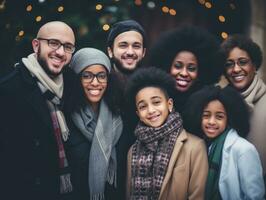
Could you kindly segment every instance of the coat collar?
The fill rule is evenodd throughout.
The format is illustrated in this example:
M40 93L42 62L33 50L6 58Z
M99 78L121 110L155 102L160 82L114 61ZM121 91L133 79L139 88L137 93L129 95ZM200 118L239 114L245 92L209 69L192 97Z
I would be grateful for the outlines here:
M52 123L50 113L47 106L46 102L37 84L36 80L32 76L28 70L22 65L21 65L18 70L20 71L22 81L26 84L22 86L24 88L21 88L20 94L24 96L24 97L28 103L28 105L32 107L36 112L37 114L49 128L52 128Z
M228 151L233 144L234 144L239 137L239 136L236 131L235 129L230 129L225 140L224 145L224 151Z
M184 141L186 141L188 137L188 136L185 130L183 129L180 134L177 138L172 154L170 158L169 164L167 170L167 172L164 179L161 190L159 200L163 193L166 187L166 186L170 179L173 173L171 172L174 170L174 166L178 156L183 146Z

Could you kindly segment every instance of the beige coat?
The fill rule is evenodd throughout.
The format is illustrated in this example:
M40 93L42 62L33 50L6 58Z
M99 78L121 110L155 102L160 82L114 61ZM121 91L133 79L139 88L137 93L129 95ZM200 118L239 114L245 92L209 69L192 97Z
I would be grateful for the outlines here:
M243 96L250 107L251 109L250 129L250 133L248 134L247 139L248 140L253 144L254 144L260 156L262 163L264 177L266 173L266 143L265 145L266 139L266 86L260 78L256 75L252 83L248 89L242 93Z
M184 129L178 137L173 150L165 177L162 186L160 193L159 200L184 200L188 199L193 200L203 200L204 198L205 185L207 177L208 171L208 161L206 149L204 141L193 135L188 133ZM132 146L128 153L128 166L127 189L127 199L129 199L130 190L131 168Z

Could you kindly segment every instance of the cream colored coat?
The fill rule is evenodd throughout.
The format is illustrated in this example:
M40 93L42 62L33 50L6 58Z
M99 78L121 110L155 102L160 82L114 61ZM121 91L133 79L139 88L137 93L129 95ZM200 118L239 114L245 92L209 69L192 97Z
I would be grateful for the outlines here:
M208 161L206 148L203 140L183 130L178 137L173 150L167 170L166 175L165 175L160 193L159 200L204 200L204 195L205 187L208 171ZM129 199L130 191L131 168L132 146L128 153L128 165L127 188L127 199Z

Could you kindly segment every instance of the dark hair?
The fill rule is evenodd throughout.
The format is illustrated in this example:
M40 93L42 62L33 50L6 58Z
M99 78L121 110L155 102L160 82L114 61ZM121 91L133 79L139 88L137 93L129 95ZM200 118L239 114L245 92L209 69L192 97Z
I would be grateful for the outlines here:
M188 51L194 54L198 61L198 76L197 81L202 85L210 84L214 83L218 81L223 71L222 69L223 59L219 51L219 44L215 37L210 33L204 29L199 27L191 26L185 26L180 28L176 28L161 35L158 40L153 46L150 51L148 57L148 61L150 65L158 67L169 73L173 61L177 54L182 51Z
M120 34L124 32L131 31L135 31L141 34L143 39L143 46L145 49L146 45L146 35L145 31L141 25L137 22L134 20L123 20L125 21L120 21L114 24L109 33L107 39L107 46L111 48L113 47L113 43L116 37Z
M175 81L170 75L159 69L154 67L148 67L146 68L142 68L138 69L133 73L128 82L126 89L126 95L128 103L130 107L131 111L136 109L135 100L135 98L138 92L142 89L146 87L154 87L158 88L164 93L166 98L172 97L174 89L175 89Z
M182 115L185 129L190 132L201 137L204 137L204 133L203 133L201 128L202 114L204 109L210 101L216 100L220 101L223 105L226 111L228 122L228 126L236 130L240 136L244 137L248 134L249 130L249 112L248 107L245 101L241 95L233 88L229 86L222 88L218 86L207 86L202 89L191 95L186 104Z
M221 45L221 51L225 58L228 58L229 55L231 50L236 47L240 48L242 50L246 51L250 58L253 64L255 65L257 71L260 67L262 62L262 52L260 48L256 43L252 41L252 39L246 36L238 34L236 34L228 37Z

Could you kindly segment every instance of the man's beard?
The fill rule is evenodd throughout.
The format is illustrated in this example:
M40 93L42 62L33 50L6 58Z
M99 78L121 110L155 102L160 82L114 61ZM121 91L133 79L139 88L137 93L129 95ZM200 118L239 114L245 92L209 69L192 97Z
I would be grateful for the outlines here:
M115 66L116 69L117 67L117 70L123 74L128 75L132 74L140 65L141 67L142 60L140 60L137 62L135 67L134 68L130 68L130 69L124 67L122 63L121 64L120 60L113 56L111 59L112 64L116 65Z
M54 73L49 69L47 61L43 58L42 58L41 54L41 50L39 46L39 49L37 53L37 60L42 68L49 77L53 78L58 76L62 73L64 68L58 73L56 74Z

